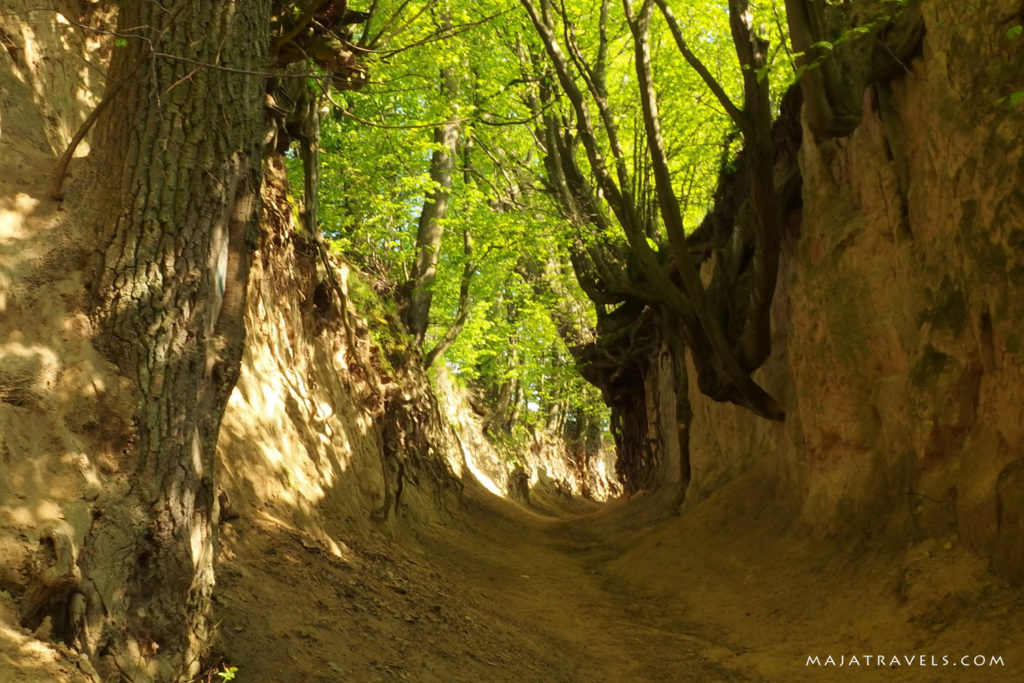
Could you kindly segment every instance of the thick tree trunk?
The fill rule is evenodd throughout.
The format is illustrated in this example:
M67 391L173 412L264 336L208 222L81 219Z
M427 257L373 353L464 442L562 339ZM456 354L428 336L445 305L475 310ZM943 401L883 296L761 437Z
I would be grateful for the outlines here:
M135 511L129 546L119 549L118 567L100 566L117 553L99 518L90 537L83 573L92 586L89 611L103 613L102 633L78 633L75 640L102 657L108 674L135 680L188 680L196 674L212 628L209 618L215 544L214 450L222 413L237 377L244 336L243 311L260 178L264 83L258 74L267 62L271 1L181 0L172 7L145 0L122 0L120 22L126 34L143 35L117 50L111 69L112 83L125 82L98 123L95 158L106 184L97 191L115 211L99 220L98 229L105 251L97 255L93 292L102 350L139 389L136 431L131 457ZM126 584L111 586L112 573Z
M783 225L777 202L774 178L775 156L772 134L772 113L769 81L763 71L768 64L767 43L754 32L749 0L729 0L731 30L739 61L743 68L745 127L742 131L749 167L753 229L756 239L752 270L754 279L750 286L746 316L741 337L737 343L737 354L744 369L751 373L763 364L771 352L770 312L776 286Z
M655 0L645 0L641 12L634 16L629 0L623 1L634 38L635 62L648 146L661 214L683 289L674 297L672 283L656 288L669 295L663 298L669 311L682 322L687 342L707 377L715 377L713 383L702 383L700 387L715 386L708 394L717 400L726 399L749 408L769 419L783 419L784 413L780 405L749 376L753 368L743 367L742 359L728 339L719 313L711 308L699 271L693 262L686 241L680 205L674 190L658 110L651 65L649 27ZM766 88L758 88L756 79L752 77L745 82L746 104L752 104L751 89L757 90L756 107L748 106L740 120L743 130L770 136L770 117ZM763 326L767 333L768 309L774 287L774 270L764 273L765 267L757 271L770 287L767 297L754 295L752 300L764 303ZM777 253L772 257L758 252L756 258L760 264L777 263ZM755 200L769 202L772 208L768 213L774 213L774 197L755 192ZM644 234L630 237L631 246L646 248ZM745 10L746 0L733 0L731 15ZM768 193L772 192L772 169L769 155L767 171ZM744 60L744 50L740 49L741 63L752 68L758 64L755 59ZM767 145L770 156L770 137L765 142L755 141L759 149ZM754 120L767 119L767 126L754 126ZM679 299L686 299L689 310L681 306ZM768 246L761 239L757 249ZM758 228L759 238L766 231ZM650 268L644 271L653 275Z

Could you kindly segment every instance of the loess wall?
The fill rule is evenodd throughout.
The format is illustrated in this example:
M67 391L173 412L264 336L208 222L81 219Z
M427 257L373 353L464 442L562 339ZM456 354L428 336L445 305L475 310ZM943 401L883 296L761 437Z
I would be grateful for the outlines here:
M999 573L1024 581L1024 107L1000 99L1024 89L1024 40L1009 29L1024 22L1024 9L1018 1L927 0L923 5L927 32L922 51L902 76L864 91L865 115L859 127L847 138L820 141L805 127L800 163L803 176L803 207L799 230L787 238L773 316L775 343L772 357L757 377L788 409L784 424L771 424L733 406L712 403L690 389L694 415L689 434L693 478L687 500L697 502L734 474L759 464L766 469L766 483L800 502L803 521L822 535L882 530L912 537L955 535L991 561Z
M110 22L109 10L87 3L58 2L45 9L25 0L5 0L0 9L0 681L99 680L90 661L57 641L71 642L72 626L88 633L96 615L96 595L120 587L124 569L113 554L87 558L82 551L88 538L103 534L111 546L122 547L131 541L117 531L129 516L130 480L122 458L132 431L133 389L91 345L96 330L84 310L88 282L81 271L85 256L95 244L82 214L90 180L77 159L72 161L65 185L67 202L52 201L49 189L57 159L98 99L110 40L101 33L76 30L76 22L103 28ZM108 585L83 580L85 563L109 563ZM89 144L81 144L75 156L84 156Z
M294 232L281 158L266 163L262 232L249 283L246 320L247 338L240 378L230 399L219 437L223 517L258 515L311 534L330 548L334 544L328 528L332 523L386 522L396 517L431 518L442 512L459 486L453 475L457 448L443 422L426 379L413 362L400 367L391 364L371 337L366 319L357 315L348 293L350 271L345 263L332 258L333 277L328 274L316 242ZM379 330L387 329L387 320L375 320Z
M443 367L436 370L436 392L443 411L457 438L461 458L453 458L453 470L463 480L475 479L494 494L528 501L535 505L541 504L546 496L564 504L553 506L562 509L569 498L585 498L595 501L605 501L622 493L615 474L615 450L605 446L593 452L571 453L565 441L542 429L535 429L531 437L523 438L506 435L505 443L486 434L482 417L473 410L469 395Z

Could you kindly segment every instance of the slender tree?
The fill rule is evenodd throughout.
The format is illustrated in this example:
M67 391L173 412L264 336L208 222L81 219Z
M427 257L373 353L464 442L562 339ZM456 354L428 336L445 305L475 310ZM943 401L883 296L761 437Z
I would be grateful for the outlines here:
M458 147L461 126L457 118L458 82L453 66L443 66L441 70L441 94L443 99L453 104L449 114L450 119L437 126L434 137L435 147L431 155L430 178L433 186L423 206L418 221L416 241L416 254L408 285L410 293L405 315L405 321L418 346L422 346L429 326L433 290L444 231L444 221L448 213L453 174Z

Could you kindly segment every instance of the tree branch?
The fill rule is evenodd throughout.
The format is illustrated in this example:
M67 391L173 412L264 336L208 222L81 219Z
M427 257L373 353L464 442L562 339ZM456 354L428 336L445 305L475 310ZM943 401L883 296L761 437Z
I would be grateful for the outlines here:
M755 240L753 279L745 322L738 344L738 352L744 366L749 372L759 367L771 352L770 310L776 286L782 230L782 222L777 206L774 181L774 152L771 134L771 109L768 78L764 72L766 65L766 43L754 34L748 0L729 0L730 22L737 53L743 71L744 87L744 107L749 128L743 132L751 187L751 202Z
M717 358L722 370L738 392L741 402L766 417L777 419L782 415L781 407L750 378L734 352L718 317L709 307L700 275L692 261L686 243L679 203L675 196L664 145L652 76L649 37L649 26L655 0L645 0L639 14L634 16L631 0L622 0L634 39L635 61L648 144L662 218L667 231L675 262L688 299L690 315L679 315L687 330L691 348L698 363L709 364L709 358L699 358L699 348L694 345L704 335L711 351ZM698 335L696 328L698 323L702 335Z
M656 0L657 4L669 27L677 46L687 63L698 73L721 104L734 123L742 130L747 127L744 114L734 103L722 87L703 63L690 49L686 41L680 26L674 14L668 6L666 0Z

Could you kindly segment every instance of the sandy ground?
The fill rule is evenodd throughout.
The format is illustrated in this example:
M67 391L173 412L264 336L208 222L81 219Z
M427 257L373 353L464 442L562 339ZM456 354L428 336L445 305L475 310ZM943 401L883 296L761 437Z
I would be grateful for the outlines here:
M364 534L347 538L342 559L310 539L268 519L236 520L226 529L217 605L223 633L218 652L243 681L871 681L1010 681L1024 678L1024 601L1021 594L992 577L978 559L949 539L934 539L903 549L875 547L868 538L852 546L813 541L789 530L793 515L775 510L753 474L681 516L661 520L641 499L552 517L479 492L470 492L466 507L445 521L390 535ZM1002 666L966 667L962 656L1002 657ZM846 666L826 666L829 655ZM823 665L807 665L815 655Z
M433 522L398 522L375 530L332 509L311 510L339 546L335 549L255 508L225 523L215 605L222 632L216 653L223 665L237 667L237 681L293 683L307 681L1024 681L1024 595L990 575L984 562L961 546L956 537L929 539L895 548L867 538L845 543L811 540L763 482L772 478L751 472L680 516L664 514L642 498L603 505L539 497L526 507L467 486L465 505ZM0 601L0 681L88 680L88 666L63 646L49 644L16 627L10 599ZM5 245L6 272L43 260L45 233ZM31 182L18 184L30 196L42 196L46 176L37 168ZM65 361L88 356L66 339L59 348ZM1000 666L968 667L975 657L1002 657ZM809 656L827 664L829 655L846 666L807 666ZM39 338L61 338L41 322ZM46 221L49 214L37 209L32 220ZM7 412L30 409L4 404Z
M867 537L844 543L810 539L798 524L796 511L780 506L757 472L750 472L681 516L666 514L641 498L598 507L575 500L525 507L468 486L465 505L434 522L399 522L375 530L332 509L311 510L339 546L334 549L260 510L248 508L223 525L215 609L222 633L216 651L222 665L237 667L237 682L286 683L305 681L1024 681L1024 594L999 581L954 537L928 539L895 547ZM48 259L62 244L51 231L59 211L44 195L55 152L45 148L41 117L28 110L29 87L8 77L3 82L4 144L0 168L0 321L22 337L5 339L12 357L31 347L43 358L57 358L87 381L101 365L82 334L65 324L62 294L73 300L84 283L40 276L68 268L63 260ZM60 411L2 401L3 437L13 443L16 428L39 435L40 446L3 463L8 496L79 504L83 476L56 456L86 449L76 442L56 447L42 439L58 432ZM65 648L18 627L12 599L0 591L0 682L88 680L88 666ZM67 475L67 490L36 491L10 477L16 466L31 462ZM68 391L66 416L85 412L83 393ZM11 555L29 546L5 517ZM39 364L39 395L52 395L56 385ZM1002 657L1002 665L968 668L974 657ZM846 666L807 666L809 656L827 664L829 655Z

